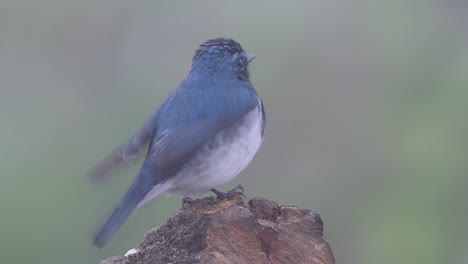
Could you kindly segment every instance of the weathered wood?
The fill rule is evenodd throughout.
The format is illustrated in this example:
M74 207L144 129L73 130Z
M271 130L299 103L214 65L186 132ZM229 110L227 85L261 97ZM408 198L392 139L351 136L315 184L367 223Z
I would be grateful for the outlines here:
M210 197L194 201L185 208L173 213L163 225L147 232L143 241L137 249L138 253L126 256L118 256L102 261L101 264L146 264L150 263L179 264L207 263L220 264L271 264L288 263L335 264L334 259L330 246L323 238L323 225L320 215L314 213L307 209L301 209L294 206L280 206L276 203L262 198L253 198L246 206L241 196L236 195L222 199Z

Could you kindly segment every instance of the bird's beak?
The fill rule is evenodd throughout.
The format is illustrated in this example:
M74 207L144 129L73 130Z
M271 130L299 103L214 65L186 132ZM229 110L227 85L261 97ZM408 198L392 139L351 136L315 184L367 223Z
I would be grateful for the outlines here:
M256 56L254 54L250 54L246 56L248 62L250 63Z

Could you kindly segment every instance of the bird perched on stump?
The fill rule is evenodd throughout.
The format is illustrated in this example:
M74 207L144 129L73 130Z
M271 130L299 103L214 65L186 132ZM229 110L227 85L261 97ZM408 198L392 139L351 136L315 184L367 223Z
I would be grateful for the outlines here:
M261 145L265 128L265 111L262 103L250 80L248 68L249 64L255 56L246 54L239 43L231 39L218 38L206 41L196 50L189 74L169 96L134 135L110 154L91 171L90 176L94 179L99 179L111 174L116 167L134 158L149 145L146 157L138 173L125 195L95 236L93 244L97 247L104 247L123 223L134 210L161 194L166 192L185 197L200 195L211 190L219 196L224 194L214 189L227 183L237 176L251 161Z

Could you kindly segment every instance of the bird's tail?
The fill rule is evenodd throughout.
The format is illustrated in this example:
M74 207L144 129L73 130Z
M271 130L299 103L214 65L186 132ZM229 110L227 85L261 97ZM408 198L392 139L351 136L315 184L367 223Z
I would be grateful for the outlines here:
M116 232L138 205L142 201L146 195L151 189L153 185L146 183L141 171L140 172L122 200L114 210L111 216L107 220L96 235L93 242L93 245L100 248L106 245Z

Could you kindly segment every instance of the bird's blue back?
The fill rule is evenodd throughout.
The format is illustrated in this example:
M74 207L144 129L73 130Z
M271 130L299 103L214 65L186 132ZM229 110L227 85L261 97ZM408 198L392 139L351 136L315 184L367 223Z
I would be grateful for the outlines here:
M158 140L161 135L168 129L177 127L186 126L199 121L217 119L234 120L239 119L250 110L259 104L258 97L250 82L246 81L234 80L219 78L214 79L198 75L191 73L186 80L181 83L177 89L172 92L158 109L156 118L157 122L157 130L153 142Z

